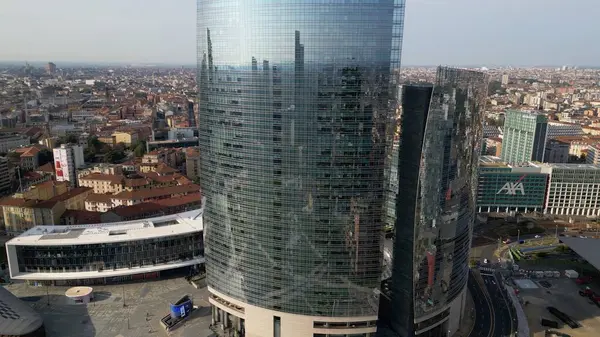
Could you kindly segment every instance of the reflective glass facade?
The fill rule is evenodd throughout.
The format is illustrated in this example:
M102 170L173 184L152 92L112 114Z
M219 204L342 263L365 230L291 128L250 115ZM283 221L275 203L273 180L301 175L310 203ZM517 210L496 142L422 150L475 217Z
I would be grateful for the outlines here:
M387 318L393 336L447 336L447 326L440 323L449 318L449 304L464 291L468 275L468 259L476 201L477 185L477 172L482 136L482 112L485 104L488 80L486 75L478 72L439 67L436 82L433 86L407 86L402 90L403 104L398 152L398 193L396 197L396 216L393 271L391 282L387 282L391 296L391 313Z
M202 233L191 234L132 241L128 241L113 243L70 245L55 245L43 246L39 245L25 246L16 246L16 254L18 262L19 272L46 273L81 272L92 271L113 270L127 268L159 265L188 260L202 256L204 252L203 238Z
M208 284L218 292L255 306L289 313L318 316L348 316L375 315L377 307L372 292L378 287L381 268L381 242L386 124L396 107L390 75L399 67L404 9L404 0L381 0L359 1L344 0L218 1L198 0L198 48L199 130L203 194L208 198L205 214Z

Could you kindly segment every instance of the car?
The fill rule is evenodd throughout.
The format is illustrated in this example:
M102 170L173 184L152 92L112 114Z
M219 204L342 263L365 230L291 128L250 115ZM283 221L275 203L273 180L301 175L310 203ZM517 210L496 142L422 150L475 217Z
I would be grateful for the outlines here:
M539 235L535 235L534 238L537 238L535 239L540 238L542 237Z
M501 241L505 244L507 244L511 243L511 240L507 238L508 239L506 239L503 241Z

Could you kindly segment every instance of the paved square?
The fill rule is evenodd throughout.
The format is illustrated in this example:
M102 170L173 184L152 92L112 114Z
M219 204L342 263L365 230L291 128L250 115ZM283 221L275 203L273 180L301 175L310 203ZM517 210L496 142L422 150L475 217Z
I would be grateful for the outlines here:
M6 288L31 306L43 316L48 337L136 337L147 336L204 337L212 335L209 327L211 319L207 288L196 289L182 278L171 279L119 285L106 285L94 286L95 301L88 304L77 304L68 299L64 294L68 287L32 287L22 283L8 285ZM169 304L187 294L192 296L194 305L199 307L185 323L170 333L166 332L160 324L160 319L169 313ZM48 290L49 296L45 295Z

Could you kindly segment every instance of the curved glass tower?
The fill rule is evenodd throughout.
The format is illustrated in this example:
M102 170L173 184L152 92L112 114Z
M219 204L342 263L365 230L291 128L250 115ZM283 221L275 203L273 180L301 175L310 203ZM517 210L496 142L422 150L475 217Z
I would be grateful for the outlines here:
M404 86L402 94L402 111L399 146L394 148L396 152L397 192L390 197L396 202L395 213L388 220L393 218L395 222L395 237L391 279L384 282L384 291L390 303L382 302L382 308L389 308L380 312L381 324L388 332L379 336L407 337L411 336L442 337L453 334L459 326L463 313L468 273L468 263L475 210L478 166L482 134L482 117L487 95L488 77L484 73L466 70L439 67L434 86Z
M316 334L350 334L362 336L375 331L377 300L374 290L378 288L381 269L381 242L386 123L397 105L391 84L393 71L399 69L404 11L404 0L282 0L278 1L198 0L198 48L199 130L201 157L201 182L207 201L205 214L207 271L214 321L218 327L242 332L247 336L312 336Z

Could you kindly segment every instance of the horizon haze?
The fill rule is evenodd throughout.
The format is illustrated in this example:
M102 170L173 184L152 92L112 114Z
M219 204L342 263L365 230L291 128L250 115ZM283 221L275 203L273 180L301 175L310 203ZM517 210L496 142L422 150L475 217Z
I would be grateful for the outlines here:
M3 37L3 47L0 51L0 62L55 62L60 68L60 63L95 64L123 64L196 65L196 0L179 0L175 6L172 2L153 0L107 0L100 2L84 2L73 0L58 0L52 1L32 0L27 2L7 1L0 13L0 31L11 32ZM496 67L501 66L600 66L596 56L600 54L600 46L591 42L597 29L593 20L579 20L579 11L567 11L561 0L507 0L503 1L491 0L483 2L476 0L407 0L402 61L405 66L461 65ZM591 12L600 10L600 3L592 0L579 0L577 6ZM577 25L568 24L575 21Z

